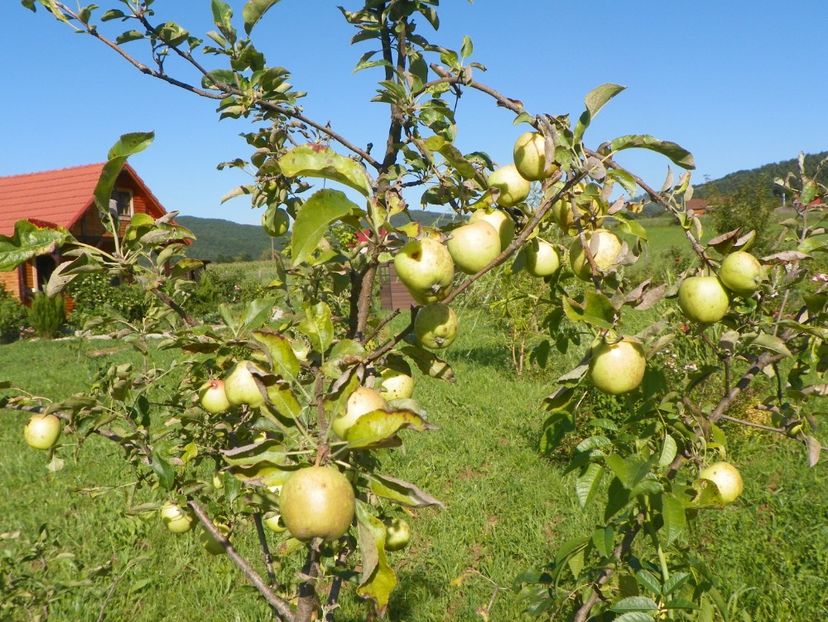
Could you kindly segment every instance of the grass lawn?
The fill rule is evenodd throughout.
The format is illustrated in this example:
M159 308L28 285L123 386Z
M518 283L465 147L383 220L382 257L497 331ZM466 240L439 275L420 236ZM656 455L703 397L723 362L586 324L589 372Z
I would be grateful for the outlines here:
M461 313L462 335L447 354L459 378L452 384L422 379L415 394L439 429L426 434L406 433L406 447L382 454L385 472L414 481L446 503L448 509L420 511L412 522L415 534L409 553L393 554L401 584L392 598L389 619L408 622L481 620L478 610L494 600L490 621L522 620L522 603L510 584L523 570L539 568L551 559L558 544L590 528L593 509L583 516L574 497L572 477L563 473L563 464L538 454L537 441L544 415L539 405L566 363L553 363L547 373L517 377L509 370L504 340L482 316L469 310ZM228 559L206 555L193 533L178 537L168 533L155 516L146 519L125 514L132 472L123 466L113 445L94 438L75 457L64 449L65 469L55 474L47 472L45 454L28 449L21 438L26 414L0 410L0 511L0 533L20 531L23 537L35 539L39 525L47 524L52 537L85 568L108 565L111 569L87 585L72 586L52 604L50 620L155 620L250 621L267 619L268 612ZM737 620L811 621L828 619L828 476L825 465L808 469L801 448L782 442L768 444L761 435L735 435L730 458L741 467L746 483L745 495L730 509L705 512L690 540L722 578L723 591L732 598ZM20 342L0 347L0 376L39 394L58 397L82 390L96 366L132 357L120 342ZM252 525L242 525L236 543L260 568ZM73 581L79 575L68 559L50 565L51 581ZM342 622L364 621L364 611L348 596L338 619ZM32 620L31 611L16 611L11 620ZM290 572L295 559L282 572Z

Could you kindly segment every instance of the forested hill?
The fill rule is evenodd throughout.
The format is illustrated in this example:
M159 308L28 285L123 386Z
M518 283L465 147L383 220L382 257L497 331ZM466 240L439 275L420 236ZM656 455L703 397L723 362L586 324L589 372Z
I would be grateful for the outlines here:
M789 173L798 171L798 160L792 159L764 165L753 169L736 171L721 178L704 183L697 183L694 188L694 196L698 198L708 198L712 196L732 196L739 188L768 183L772 184L774 179L783 178ZM806 155L805 161L807 174L813 176L819 162L828 156L828 150L817 154ZM828 169L824 169L817 179L823 183L828 183Z
M176 221L191 230L197 238L189 250L188 255L194 258L212 261L226 262L244 260L259 260L265 252L270 253L271 239L261 226L241 224L221 219L202 218L190 216L178 216ZM276 239L278 249L287 241Z
M243 224L221 219L202 218L191 216L180 216L175 220L195 233L197 239L190 248L188 253L190 257L211 261L224 262L256 260L267 257L271 250L271 239L260 226ZM427 226L437 223L444 224L452 218L451 214L420 210L413 207L410 212L412 219ZM274 239L275 248L280 249L288 243L288 237ZM398 226L406 221L405 216L394 217L394 224Z

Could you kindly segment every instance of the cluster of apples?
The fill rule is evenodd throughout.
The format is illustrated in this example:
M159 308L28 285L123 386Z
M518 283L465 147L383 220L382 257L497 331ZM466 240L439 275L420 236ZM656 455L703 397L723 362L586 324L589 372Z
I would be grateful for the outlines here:
M704 324L712 324L722 319L728 311L730 300L728 291L740 296L750 296L759 289L765 277L765 269L755 256L745 251L736 251L726 256L721 265L717 276L713 275L688 277L681 284L678 291L678 303L685 316L690 320Z

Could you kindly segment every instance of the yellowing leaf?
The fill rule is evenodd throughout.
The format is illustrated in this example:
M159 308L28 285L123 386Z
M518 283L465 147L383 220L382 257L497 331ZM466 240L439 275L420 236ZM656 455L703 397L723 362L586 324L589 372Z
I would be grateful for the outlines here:
M318 145L300 145L285 154L277 161L282 174L288 177L315 177L328 179L342 183L360 192L367 197L371 195L371 183L363 166L354 160L341 155L329 148Z

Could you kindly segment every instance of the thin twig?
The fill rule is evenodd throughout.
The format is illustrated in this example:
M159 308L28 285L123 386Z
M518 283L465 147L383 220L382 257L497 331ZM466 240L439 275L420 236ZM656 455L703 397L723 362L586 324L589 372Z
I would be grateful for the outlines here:
M236 565L250 582L273 608L284 622L293 622L297 619L289 605L271 590L262 578L252 567L235 549L232 545L214 525L206 512L196 500L190 500L188 504L199 520L202 526L223 548L229 557Z
M322 542L322 538L314 538L308 546L308 550L306 560L302 570L302 581L299 586L299 596L295 618L295 622L309 622L313 614L318 608L318 597L316 593L316 583L319 572L319 566L320 550Z
M275 573L273 567L273 559L268 545L266 536L263 525L262 517L261 513L257 512L253 516L258 538L263 555L270 586L272 588L276 588L277 586Z

